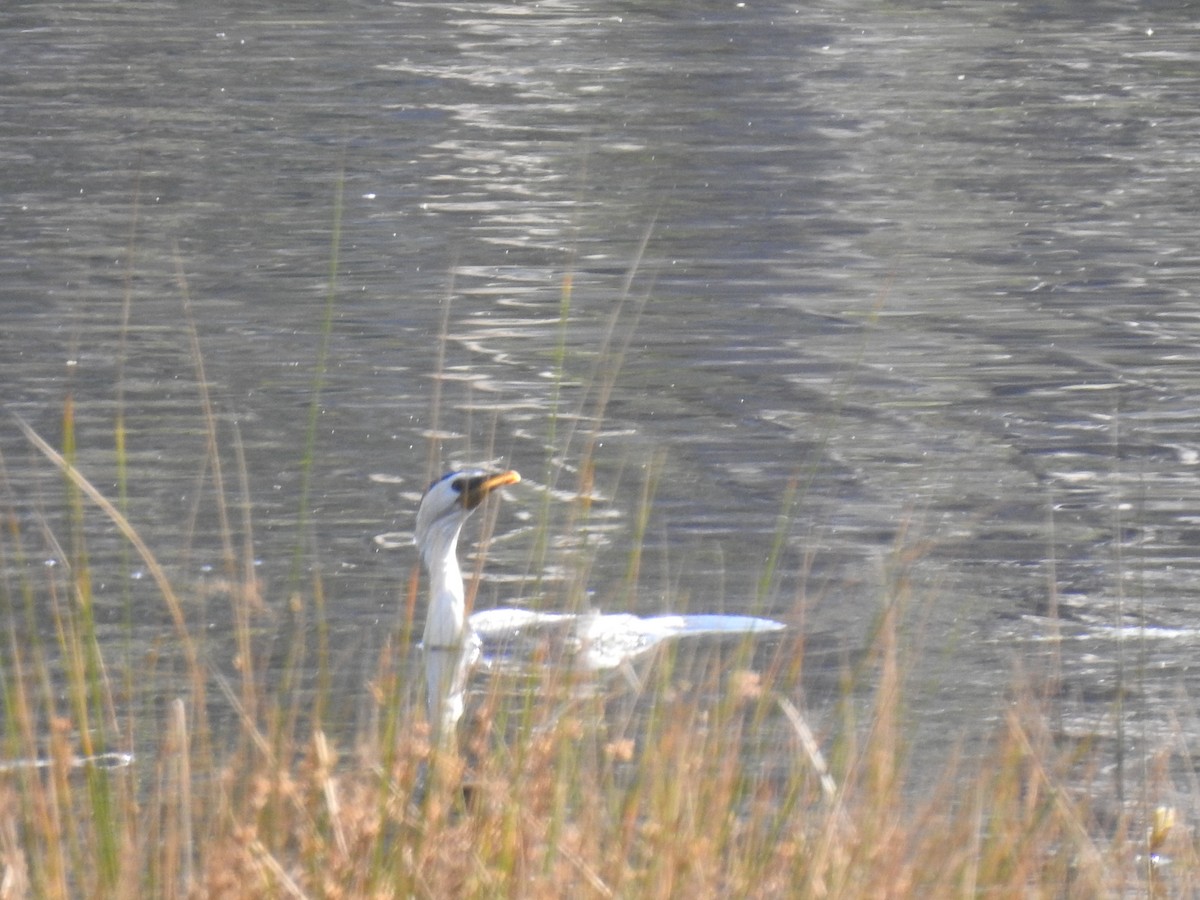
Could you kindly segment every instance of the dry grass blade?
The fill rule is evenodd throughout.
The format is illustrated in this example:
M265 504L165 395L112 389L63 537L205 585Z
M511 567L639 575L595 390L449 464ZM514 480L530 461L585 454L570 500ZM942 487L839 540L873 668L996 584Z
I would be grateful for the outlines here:
M177 766L178 792L179 854L182 865L180 876L185 893L190 893L194 885L193 861L195 857L194 837L192 830L192 805L191 796L192 782L188 749L189 745L187 715L184 702L177 697L171 704L171 727L174 739L174 747L178 754Z
M828 766L814 734L801 713L786 697L776 696L776 702L792 727L810 764L818 775L823 792L827 800L836 801L838 794L837 785L829 771Z
M194 643L188 631L181 602L172 587L164 569L136 529L118 508L73 465L44 439L19 415L10 411L11 416L30 443L49 460L113 522L139 554L159 589L173 621L190 672L197 673L199 669L199 656Z

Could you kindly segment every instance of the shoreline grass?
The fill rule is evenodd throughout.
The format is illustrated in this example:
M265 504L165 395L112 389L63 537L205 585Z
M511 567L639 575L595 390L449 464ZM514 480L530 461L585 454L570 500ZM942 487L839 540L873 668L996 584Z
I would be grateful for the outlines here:
M958 758L925 796L914 793L904 715L909 646L905 636L908 548L900 548L868 657L847 673L839 709L814 730L799 706L804 636L797 631L768 647L726 646L696 658L663 654L635 693L581 695L569 677L493 677L465 739L470 797L457 788L462 760L445 761L431 782L429 732L404 671L406 647L390 641L381 652L368 703L375 724L339 746L323 728L321 697L309 716L292 680L268 686L249 624L262 597L233 590L238 651L250 657L236 672L220 671L205 655L166 572L136 528L85 476L21 421L26 437L65 474L69 504L96 503L153 573L186 652L186 688L170 700L158 741L131 746L146 726L127 720L109 667L126 651L101 647L89 609L86 518L74 516L70 572L40 584L14 513L5 512L3 607L8 659L3 674L6 762L0 770L0 897L145 896L445 897L654 896L938 897L961 896L1184 896L1196 889L1200 871L1190 827L1173 808L1166 780L1147 785L1140 815L1125 803L1114 817L1098 813L1080 775L1101 764L1089 747L1055 741L1049 702L1020 690L982 759ZM28 643L33 604L58 596L54 646ZM236 716L235 740L217 741L204 712L213 684ZM105 754L138 751L128 767ZM303 591L321 592L319 573Z
M394 628L367 662L357 731L335 728L336 691L327 604L305 498L285 596L265 596L255 574L251 489L238 428L218 422L182 274L178 275L205 439L198 479L220 519L222 594L230 604L232 657L218 660L186 595L129 513L126 419L120 403L114 425L117 498L111 500L77 464L73 404L63 406L61 451L18 417L8 419L62 479L64 517L23 518L0 457L0 614L5 658L0 668L4 731L0 778L0 900L21 897L743 897L854 898L1188 896L1200 889L1200 858L1166 765L1175 749L1165 746L1147 772L1138 803L1096 794L1100 749L1057 737L1055 701L1014 680L1012 701L981 753L958 752L959 735L945 735L946 766L932 779L914 753L906 715L921 641L912 638L910 572L925 548L902 537L887 565L872 639L863 658L844 665L836 702L814 712L803 705L807 661L801 599L788 634L761 643L725 642L698 652L664 649L638 677L594 690L566 669L492 674L476 693L457 756L436 755L411 670L421 588L413 572ZM554 362L552 436L527 579L559 609L579 607L592 561L587 543L551 551L553 534L586 525L591 510L597 433L633 332L616 313L646 303L633 292L635 260L579 408L558 418L573 282L564 277ZM106 645L93 614L89 542L96 528L116 529L147 571L170 621L177 651L135 660L129 594L124 641ZM642 546L665 460L657 456L645 466L621 592L632 600L643 567ZM756 588L758 607L779 590L781 551L806 488L799 474L783 488L777 527ZM321 388L334 298L335 254L311 412ZM312 412L300 462L307 499L316 446ZM575 501L554 510L550 501L562 473L576 476ZM439 456L440 382L436 378L429 457ZM550 562L567 572L556 593L540 576ZM262 625L267 609L281 611L272 628ZM238 479L224 476L231 453ZM484 546L494 519L484 518Z

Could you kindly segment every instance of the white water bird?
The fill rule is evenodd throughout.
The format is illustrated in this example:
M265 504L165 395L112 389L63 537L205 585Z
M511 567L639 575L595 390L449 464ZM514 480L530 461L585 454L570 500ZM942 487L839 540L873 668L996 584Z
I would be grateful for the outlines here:
M613 669L648 651L668 638L704 634L755 634L783 630L784 624L769 619L728 615L669 615L641 617L630 614L546 613L520 609L488 609L466 618L464 584L456 553L461 528L473 510L495 489L520 482L517 471L494 473L473 469L448 472L429 487L418 509L414 539L430 577L430 599L423 640L427 674L427 697L430 720L444 740L451 737L463 710L463 696L470 668L481 659L490 663L504 663L524 643L534 644L551 631L566 644L576 665L587 670Z

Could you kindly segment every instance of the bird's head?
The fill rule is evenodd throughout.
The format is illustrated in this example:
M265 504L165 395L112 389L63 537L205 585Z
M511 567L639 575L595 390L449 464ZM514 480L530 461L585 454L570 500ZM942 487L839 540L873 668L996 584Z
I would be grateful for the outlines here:
M433 483L426 492L418 509L414 539L428 565L431 561L428 555L438 546L451 549L466 518L483 502L487 495L497 488L519 482L521 477L515 469L495 474L475 469L466 469L447 473Z

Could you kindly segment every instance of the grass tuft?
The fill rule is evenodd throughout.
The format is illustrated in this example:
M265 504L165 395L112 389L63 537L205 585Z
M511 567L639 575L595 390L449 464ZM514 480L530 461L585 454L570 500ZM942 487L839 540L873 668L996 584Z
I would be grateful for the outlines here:
M1057 737L1052 701L1015 684L1012 703L981 756L955 752L936 779L913 757L906 698L921 643L906 615L915 602L910 573L925 548L918 543L893 549L869 650L844 670L838 702L814 713L803 702L806 669L802 627L773 642L724 644L700 654L665 648L647 668L602 686L565 666L491 674L464 724L460 755L434 749L410 663L421 589L415 577L407 586L396 632L383 646L364 691L362 724L353 736L327 730L335 702L323 583L305 533L297 539L297 562L284 596L265 596L254 575L251 491L238 431L224 428L206 389L199 398L207 445L199 466L218 511L235 649L231 661L214 662L197 621L148 537L138 528L125 502L128 452L123 411L117 419L117 500L110 499L79 465L71 400L64 405L61 449L14 416L15 427L63 482L65 517L23 515L0 457L0 617L5 650L0 675L4 730L0 778L0 899L23 897L715 897L1192 896L1200 885L1196 842L1165 774L1172 750L1164 747L1135 805L1096 791L1099 750ZM149 574L172 626L183 675L101 640L93 614L89 544L95 530L116 528ZM550 553L552 483L570 459L579 482L567 525L587 524L600 422L634 330L614 314L606 331L604 355L577 411L552 424L563 446L547 450L546 498L531 564L535 580ZM666 460L657 456L646 466L622 590L632 602L644 563L640 550ZM755 602L767 609L805 479L799 474L787 487ZM564 609L581 602L589 554L572 550L563 556L573 568L549 603ZM312 409L320 395L335 290L334 265ZM181 276L194 371L205 384L200 347ZM302 459L305 499L316 448L311 414ZM288 614L275 634L261 624L272 607ZM565 337L560 335L554 384L565 382ZM560 299L563 328L572 308L569 278ZM272 654L287 661L273 679L263 662ZM310 624L318 637L314 660L308 645ZM645 297L630 302L635 326ZM214 708L225 713L220 729L209 721ZM161 696L161 708L130 699ZM632 270L619 306L632 296Z
M434 760L419 702L397 700L407 692L392 651L384 652L371 687L376 725L342 746L313 719L291 715L297 698L279 695L253 668L255 703L198 657L193 679L214 681L239 718L234 740L197 753L198 685L169 703L164 727L131 767L101 766L98 751L146 728L128 722L105 674L104 646L89 637L85 598L61 605L54 647L24 649L25 605L58 588L37 582L33 567L17 565L25 539L9 514L4 553L4 601L9 659L4 671L6 760L0 772L0 896L412 897L721 896L863 897L1184 895L1196 887L1196 854L1181 812L1162 804L1141 827L1130 813L1101 825L1081 776L1098 763L1088 747L1058 745L1042 700L1023 693L997 728L984 759L957 759L930 790L914 791L904 721L906 672L911 664L903 624L906 586L898 573L866 660L848 673L840 714L814 728L797 702L799 674L784 663L803 650L799 633L756 655L740 645L702 656L665 652L642 680L640 692L583 692L579 677L551 667L541 676L498 673L467 725L462 758ZM64 454L47 454L84 498L96 491ZM138 535L133 547L147 561L155 559Z

